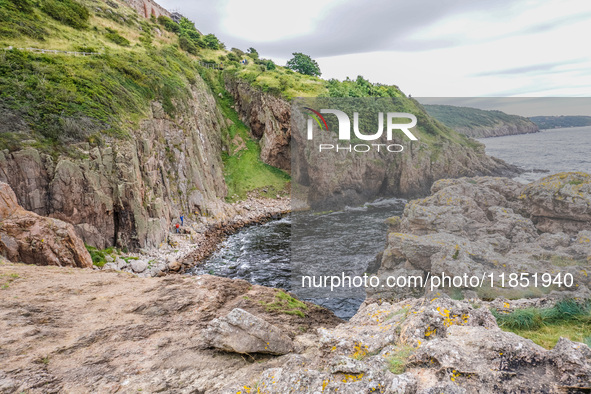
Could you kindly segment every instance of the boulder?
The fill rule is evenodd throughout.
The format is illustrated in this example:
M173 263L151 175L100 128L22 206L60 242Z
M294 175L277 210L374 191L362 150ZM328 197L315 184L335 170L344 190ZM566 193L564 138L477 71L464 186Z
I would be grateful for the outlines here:
M579 231L588 229L591 225L591 175L580 172L570 172L552 175L541 179L528 185L520 196L527 210L531 214L538 229L545 232L558 232L575 233Z
M130 262L131 268L132 270L137 273L143 272L147 269L148 265L149 264L145 261L140 259L136 260L131 260L131 264Z
M283 333L276 327L244 310L239 308L235 308L226 316L212 320L209 324L203 335L206 343L213 347L226 351L245 354L248 353L263 353L279 355L286 354L293 350L293 344L291 339Z
M8 184L0 182L0 254L12 262L22 262L28 264L62 266L89 268L93 266L92 260L82 240L77 236L73 226L60 220L41 216L26 210L19 205L15 194Z

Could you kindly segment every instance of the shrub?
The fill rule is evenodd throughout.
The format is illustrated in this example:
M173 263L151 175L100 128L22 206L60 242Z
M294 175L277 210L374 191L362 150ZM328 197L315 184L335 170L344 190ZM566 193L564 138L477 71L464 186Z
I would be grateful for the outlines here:
M29 0L10 0L18 11L29 14L33 12L33 5L31 1Z
M189 39L195 42L195 41L199 40L201 35L197 30L193 22L188 19L184 17L181 19L179 23L180 35L184 35L188 36Z
M46 0L42 2L41 9L43 11L54 19L60 22L77 29L86 28L89 17L89 13L86 7L74 0Z
M248 56L255 60L257 60L259 57L258 51L255 48L251 47L249 49L248 47L247 54Z
M245 56L245 53L241 50L237 48L232 48L231 51L235 53L237 56L241 58Z
M204 37L204 41L206 48L212 49L215 50L219 50L220 48L220 43L217 37L213 34L209 34Z
M127 47L131 44L129 40L119 34L118 32L111 29L107 29L108 32L105 36L108 40L118 45Z
M178 24L168 17L162 15L158 17L158 23L162 25L167 30L171 32L178 33L180 32L180 28Z
M196 55L198 51L197 47L190 38L184 35L183 35L179 37L179 44L180 48L191 54Z
M227 56L227 59L230 61L235 62L239 62L241 60L235 53L231 52L229 52Z

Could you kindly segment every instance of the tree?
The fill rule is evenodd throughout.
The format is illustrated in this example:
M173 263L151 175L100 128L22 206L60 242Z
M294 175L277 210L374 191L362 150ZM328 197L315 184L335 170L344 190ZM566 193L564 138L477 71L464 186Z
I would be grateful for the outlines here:
M193 22L188 19L184 17L179 20L180 35L187 35L194 43L198 41L199 40L201 35L200 35L195 26Z
M293 58L288 61L286 67L292 70L306 75L318 76L322 75L320 69L316 61L309 56L302 53L293 53Z
M220 43L217 37L213 34L209 34L205 36L204 37L204 42L207 48L211 49L216 50L220 49Z
M258 51L255 48L251 47L247 49L247 52L248 56L255 60L257 60L259 57Z

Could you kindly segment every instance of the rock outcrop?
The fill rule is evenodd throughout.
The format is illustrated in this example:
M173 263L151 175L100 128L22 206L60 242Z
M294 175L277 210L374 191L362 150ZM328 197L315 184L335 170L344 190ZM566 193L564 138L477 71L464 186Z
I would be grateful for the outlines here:
M226 187L223 176L221 130L226 127L225 119L217 108L215 99L203 80L196 74L196 81L192 88L192 99L177 106L180 113L173 120L166 114L159 103L154 102L146 119L142 121L132 137L127 139L106 139L101 146L93 147L83 143L70 148L77 151L79 158L62 156L55 158L31 146L15 152L0 151L0 181L10 184L23 207L40 215L54 217L73 224L77 234L87 243L100 249L115 245L132 249L159 245L170 230L171 221L182 213L197 219L205 217L222 219L233 216L234 212L224 202Z
M92 267L92 260L82 241L76 234L72 225L57 219L43 217L22 208L18 203L14 193L8 184L0 182L0 254L9 260L15 262L21 262L29 264L88 268Z
M291 339L280 331L278 328L255 316L239 308L235 308L226 316L212 320L208 326L204 333L204 340L211 346L222 350L245 354L256 353L264 353L278 355L287 354L293 350L293 345Z
M589 389L589 374L591 370L591 351L588 346L562 338L553 350L547 350L526 339L499 329L494 318L486 308L476 309L466 302L456 301L445 297L432 299L411 299L396 303L366 303L350 321L331 329L318 329L315 345L300 354L284 356L284 364L264 371L255 385L260 392L269 393L297 391L304 393L327 392L357 393L362 392L397 393L460 393L487 392L491 393L584 391ZM305 344L313 340L308 337Z
M528 185L523 185L510 179L485 177L440 180L433 185L431 197L411 201L406 205L402 217L391 219L387 250L383 253L378 276L384 278L391 275L413 275L441 277L443 273L450 276L473 276L490 278L494 274L494 287L490 282L475 289L483 298L494 298L500 295L513 298L539 296L550 289L549 283L533 282L533 275L551 274L572 275L573 280L568 287L558 286L557 290L586 292L591 284L588 274L591 252L591 223L589 215L591 207L591 176L581 173L561 173L544 178ZM367 290L375 297L404 297L423 294L421 288L380 288ZM526 273L532 279L512 287L498 282L503 274L508 278L511 273ZM458 290L468 290L469 286L463 284Z

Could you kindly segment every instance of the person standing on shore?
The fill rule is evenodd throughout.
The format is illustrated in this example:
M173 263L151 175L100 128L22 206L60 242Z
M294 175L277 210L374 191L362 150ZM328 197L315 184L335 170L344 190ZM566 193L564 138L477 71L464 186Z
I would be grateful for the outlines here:
M176 223L175 229L176 227L176 233L178 234L179 233L179 229L180 227L179 223Z
M181 226L185 225L184 224L184 215L181 215L180 218L181 222Z

